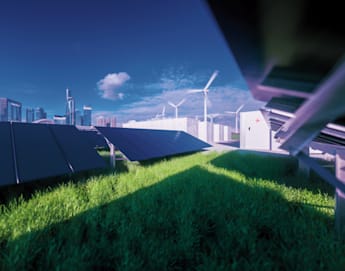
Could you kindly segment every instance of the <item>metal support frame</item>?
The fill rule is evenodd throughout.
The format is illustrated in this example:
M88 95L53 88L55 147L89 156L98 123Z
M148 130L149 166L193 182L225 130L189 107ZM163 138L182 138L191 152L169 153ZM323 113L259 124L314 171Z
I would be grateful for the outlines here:
M11 139L12 149L14 165L14 170L15 174L16 182L18 185L20 182L19 173L18 169L17 154L15 145L14 130L12 125L12 121L9 123L10 127L10 131Z
M104 137L108 146L110 150L110 163L111 167L115 168L116 164L116 155L115 151L116 149L114 145L114 144L111 143L108 139Z
M337 232L341 238L345 239L345 193L338 188L336 188L335 199L335 224ZM335 162L336 170L336 176L339 181L344 184L345 184L345 151L337 149L336 152L336 158Z
M310 175L310 165L302 160L303 159L298 159L298 173L302 176L307 179L309 179ZM305 147L303 150L303 152L305 155L309 157L309 147Z
M116 159L115 146L113 144L109 143L108 146L109 144L110 152L110 163L113 168L117 167L116 166Z
M323 179L334 187L338 189L344 193L345 195L345 182L342 182L335 177L329 170L325 169L321 166L312 158L306 155L302 152L300 152L296 157L301 160L305 163L309 165L309 167Z
M326 181L335 187L335 227L339 237L342 239L345 239L345 149L336 149L336 158L335 162L336 170L336 177L330 171L325 169L321 166L313 159L308 156L301 151L297 156L298 159L307 164L320 176Z

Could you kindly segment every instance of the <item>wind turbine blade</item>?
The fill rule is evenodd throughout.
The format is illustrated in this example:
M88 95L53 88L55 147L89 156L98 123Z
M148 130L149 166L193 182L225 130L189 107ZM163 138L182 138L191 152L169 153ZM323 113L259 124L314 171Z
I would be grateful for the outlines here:
M242 104L236 111L237 114L244 106L244 104Z
M186 92L188 93L193 93L204 92L204 90L202 89L191 89Z
M230 111L225 111L225 113L234 114L236 114L236 112Z
M208 89L218 74L218 71L214 71L214 72L210 78L208 82L204 88L204 90L208 90Z
M186 100L187 99L182 99L176 106L178 107L182 105Z
M168 104L173 107L176 108L176 105L169 101L168 100Z

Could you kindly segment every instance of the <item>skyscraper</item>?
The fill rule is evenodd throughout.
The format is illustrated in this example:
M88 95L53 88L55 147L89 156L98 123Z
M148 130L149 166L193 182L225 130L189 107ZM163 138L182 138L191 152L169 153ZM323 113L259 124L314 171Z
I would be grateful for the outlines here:
M92 108L89 106L83 106L83 125L86 126L91 126L92 114Z
M73 125L75 125L75 103L74 99L71 95L71 92L67 87L66 92L66 124Z
M81 114L80 110L76 110L75 113L75 125L83 125L83 116Z
M14 121L21 122L22 120L22 113L21 108L22 110L22 104L19 102L6 98L0 98L0 121Z
M0 121L6 121L8 120L7 99L5 98L0 98Z
M47 118L47 114L44 110L43 108L39 107L38 106L35 110L35 120L45 119Z
M27 108L26 111L26 122L28 123L32 123L35 119L35 112L33 108Z

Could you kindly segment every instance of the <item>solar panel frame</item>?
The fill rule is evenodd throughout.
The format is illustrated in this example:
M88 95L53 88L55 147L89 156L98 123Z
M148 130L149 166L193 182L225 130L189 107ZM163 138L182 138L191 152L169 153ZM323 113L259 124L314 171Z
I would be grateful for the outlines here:
M13 149L13 147L11 125L9 122L0 122L0 186L16 184L17 182L16 170L15 159Z
M103 135L105 137L121 151L130 161L140 161L164 157L179 154L198 151L211 146L208 144L182 131L160 130L126 128L96 127Z

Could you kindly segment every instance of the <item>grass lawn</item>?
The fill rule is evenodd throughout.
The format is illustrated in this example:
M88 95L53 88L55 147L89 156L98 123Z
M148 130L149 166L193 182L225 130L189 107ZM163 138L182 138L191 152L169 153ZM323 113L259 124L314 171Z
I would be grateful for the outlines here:
M228 153L193 154L142 165L135 163L118 164L119 168L116 174L109 171L88 176L72 176L69 181L28 190L22 188L23 195L13 193L1 202L0 209L0 270L345 270L345 244L338 239L334 231L333 211L334 203L333 189L323 182L316 179L309 181L295 174L297 162L289 158L273 158L246 152L236 151Z

